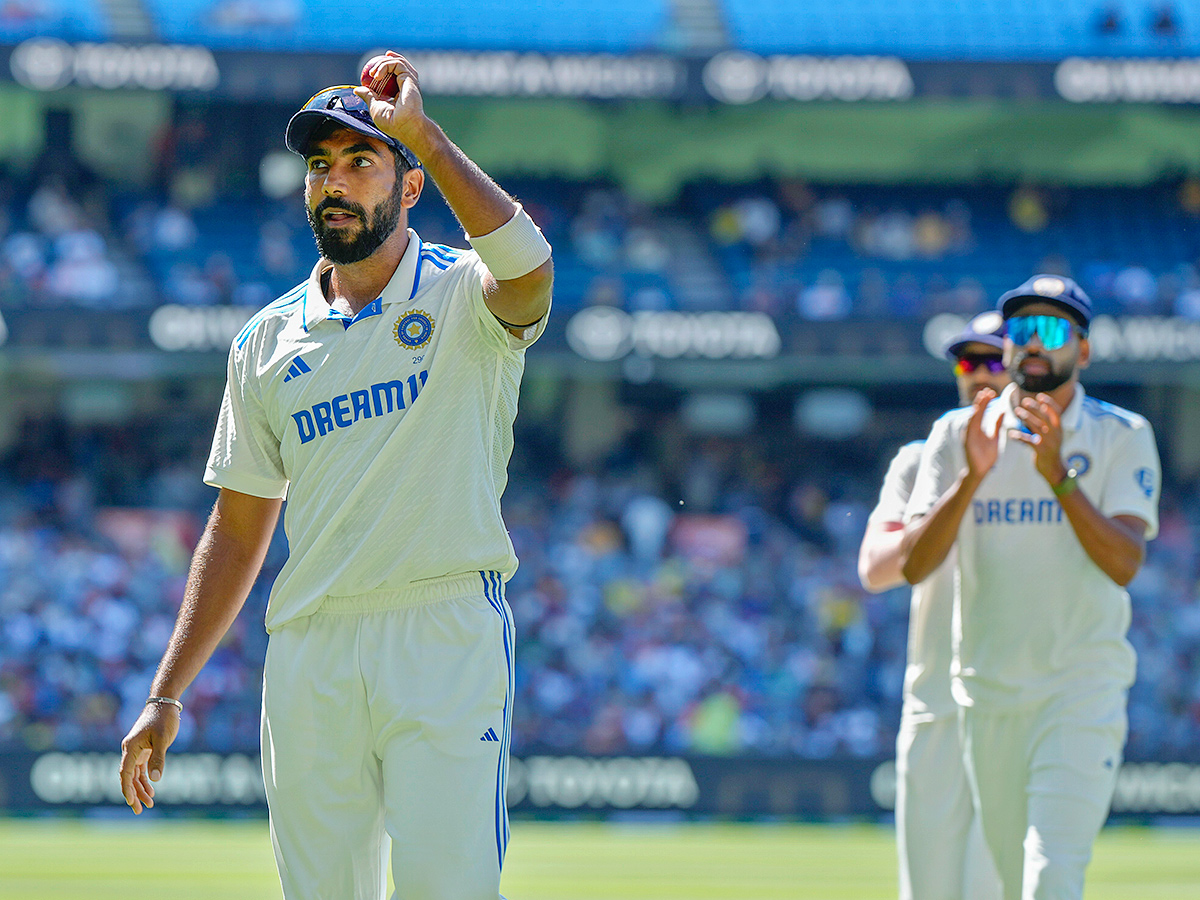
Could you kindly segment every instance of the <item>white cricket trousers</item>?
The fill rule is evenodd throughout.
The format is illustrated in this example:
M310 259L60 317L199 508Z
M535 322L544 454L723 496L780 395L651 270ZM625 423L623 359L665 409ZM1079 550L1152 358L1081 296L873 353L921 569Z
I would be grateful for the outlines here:
M1089 693L1055 697L1031 707L999 712L963 708L964 746L984 834L1002 879L1004 900L1080 900L1094 841L1107 817L1121 762L1127 728L1126 692L1122 689L1100 687Z
M931 719L903 714L897 738L897 762L896 830L899 865L899 900L1001 900L1000 881L975 813L964 761L958 714Z
M514 631L500 576L492 571L426 581L404 590L326 599L317 614L287 623L270 635L264 671L262 757L273 844L285 900L384 900L387 858L389 846L396 900L496 900L509 830L505 797L513 687Z

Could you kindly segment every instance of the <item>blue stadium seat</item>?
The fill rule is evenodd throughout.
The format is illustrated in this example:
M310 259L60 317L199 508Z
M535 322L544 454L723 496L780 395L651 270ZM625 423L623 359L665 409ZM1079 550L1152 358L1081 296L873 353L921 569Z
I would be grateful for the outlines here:
M1112 5L1120 11L1120 25L1110 34L1100 29L1101 14L1108 5L1102 0L979 0L969 3L953 0L841 0L823 3L781 3L776 0L723 0L724 9L733 45L759 53L891 54L913 59L1056 59L1067 55L1134 56L1173 56L1200 51L1199 21L1194 4L1173 3L1174 34L1157 32L1153 26L1164 0L1123 0Z
M718 0L732 46L764 54L895 54L911 59L1038 60L1070 56L1190 56L1200 54L1200 9L1192 2L1161 0L946 0L825 0L805 3L776 0ZM674 48L678 43L668 0L615 0L601 5L587 0L512 0L466 0L452 5L420 0L405 4L402 28L397 29L395 5L389 0L359 0L349 12L339 0L144 0L159 40L203 44L219 49L354 51L390 45L411 49L530 50L626 53ZM115 38L101 0L18 0L0 7L0 42L14 43L33 36L53 36L71 41ZM1105 11L1116 10L1115 25L1107 31L1100 26ZM1172 9L1169 28L1158 20L1165 5Z
M659 47L669 18L667 0L617 0L601 5L582 0L562 0L551 5L541 0L472 0L451 4L420 0L406 3L400 27L395 4L389 0L358 0L350 11L340 0L147 0L146 5L159 24L164 40L204 43L217 48L306 49L354 51L389 45L408 49L480 49L631 52Z
M16 43L30 38L52 36L65 40L102 40L108 37L110 32L109 24L101 9L101 5L93 0L82 2L75 0L31 0L31 2L17 2L0 4L0 43Z

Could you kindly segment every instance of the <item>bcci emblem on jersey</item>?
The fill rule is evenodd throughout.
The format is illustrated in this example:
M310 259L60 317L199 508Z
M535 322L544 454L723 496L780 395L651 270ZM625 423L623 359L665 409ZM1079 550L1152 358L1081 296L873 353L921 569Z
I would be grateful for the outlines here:
M1089 471L1091 464L1091 458L1086 454L1081 452L1077 452L1072 454L1067 458L1066 463L1068 470L1071 470L1076 477L1080 477Z
M406 348L416 350L424 347L430 342L435 322L429 314L421 310L410 310L399 317L395 325L394 332L397 343Z

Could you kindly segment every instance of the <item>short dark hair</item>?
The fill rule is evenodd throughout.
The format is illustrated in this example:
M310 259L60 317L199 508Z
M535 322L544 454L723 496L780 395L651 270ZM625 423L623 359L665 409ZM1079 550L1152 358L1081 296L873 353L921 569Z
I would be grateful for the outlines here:
M304 150L306 158L310 147L314 144L326 139L338 131L347 131L357 133L333 120L325 120L316 125L310 133ZM395 171L398 178L402 177L406 172L413 168L401 153L397 153L393 148L387 147L393 156Z

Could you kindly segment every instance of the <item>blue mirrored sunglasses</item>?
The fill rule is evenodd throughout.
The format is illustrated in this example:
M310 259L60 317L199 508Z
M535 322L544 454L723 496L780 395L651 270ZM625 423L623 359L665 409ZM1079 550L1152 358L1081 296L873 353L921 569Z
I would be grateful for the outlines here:
M1040 340L1042 347L1047 350L1055 350L1067 345L1075 328L1070 321L1064 318L1047 315L1033 315L1029 316L1014 316L1007 321L1007 335L1017 346L1026 346L1036 334Z

